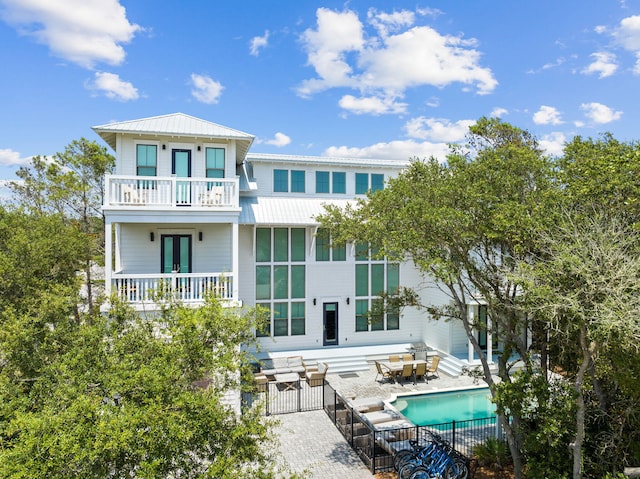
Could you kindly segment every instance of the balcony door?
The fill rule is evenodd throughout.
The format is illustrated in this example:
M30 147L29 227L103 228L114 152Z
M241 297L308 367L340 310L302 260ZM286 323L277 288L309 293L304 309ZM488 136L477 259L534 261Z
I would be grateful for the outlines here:
M172 174L179 178L191 178L191 151L182 149L172 149ZM177 205L190 205L191 203L190 181L176 181L176 201Z
M191 252L192 246L192 235L162 235L161 262L162 273L170 274L171 273L191 273L192 256Z

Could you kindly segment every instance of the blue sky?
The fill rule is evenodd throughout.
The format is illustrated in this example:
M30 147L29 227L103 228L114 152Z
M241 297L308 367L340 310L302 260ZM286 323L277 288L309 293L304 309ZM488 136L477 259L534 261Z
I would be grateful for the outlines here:
M256 135L253 152L376 158L443 157L448 143L461 141L469 125L482 116L495 116L535 134L550 154L560 154L563 143L578 135L592 138L609 131L622 142L638 140L640 120L640 1L587 0L489 1L367 1L237 0L231 1L153 0L0 0L0 132L0 182L14 177L15 171L35 155L52 155L80 137L101 141L90 127L111 122L181 112Z

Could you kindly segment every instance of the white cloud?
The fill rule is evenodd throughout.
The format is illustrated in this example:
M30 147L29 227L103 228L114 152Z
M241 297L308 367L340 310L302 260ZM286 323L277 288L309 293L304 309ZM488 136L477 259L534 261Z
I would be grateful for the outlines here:
M20 166L29 164L31 160L31 157L23 158L20 157L20 153L9 149L0 149L0 165L5 166Z
M445 87L453 83L461 83L467 87L474 84L479 94L491 93L498 83L490 69L479 66L480 54L475 48L477 42L472 39L465 39L461 36L443 35L428 26L413 26L416 17L412 12L404 11L387 14L370 9L367 26L363 24L355 12L348 10L338 12L324 8L318 8L316 29L307 29L301 37L307 56L308 64L314 68L317 76L302 82L297 89L299 96L308 96L332 88L350 88L358 90L371 104L371 98L385 99L402 97L406 89L423 86ZM348 101L343 97L342 105L353 107L355 97L351 96ZM380 108L370 108L371 113L379 114Z
M623 113L620 111L615 111L611 108L600 103L594 102L589 103L583 103L580 108L584 111L586 116L593 122L597 124L605 124L620 119Z
M623 19L618 27L613 31L613 35L622 47L635 54L637 60L634 69L634 73L640 74L640 15L635 15Z
M260 49L266 47L268 44L269 35L269 31L267 29L263 37L257 36L252 39L250 43L250 54L254 56L258 56Z
M96 72L94 76L94 81L86 83L86 87L91 90L99 91L108 98L123 101L135 100L139 98L138 90L129 82L121 80L118 75L112 73L102 72Z
M490 112L490 117L497 118L501 118L509 114L508 110L502 107L496 107Z
M597 52L590 55L595 59L589 66L582 70L582 73L587 74L599 74L599 78L609 77L615 73L618 67L615 54L608 52Z
M555 132L543 136L539 141L540 146L547 154L555 156L561 156L563 153L563 149L566 142L566 138L564 134L560 132Z
M282 147L290 144L291 142L291 138L285 134L280 132L278 132L275 134L273 139L264 141L265 144L267 144L278 147Z
M460 120L453 123L445 119L441 119L421 117L410 119L405 125L405 129L409 137L424 140L429 140L437 142L445 142L450 143L457 142L464 139L465 135L469 132L469 127L476 123L474 120Z
M407 108L407 103L397 103L394 98L371 97L365 97L357 98L351 95L344 95L339 101L339 106L348 111L355 114L370 114L377 115L393 113L394 114L400 114L406 112Z
M0 14L5 22L15 27L19 33L33 38L39 43L46 45L54 55L90 69L97 63L106 63L112 65L120 65L126 56L122 45L130 42L136 33L141 27L128 21L125 8L116 0L66 0L62 1L32 0L3 0L3 9Z
M218 102L224 88L222 84L205 75L194 74L191 75L191 82L193 87L191 91L192 96L202 103L210 104L214 104Z
M556 108L549 106L542 105L538 111L533 115L533 119L534 123L539 124L550 125L558 125L563 123L560 112Z
M408 160L408 159L416 157L423 159L432 157L436 157L440 162L444 161L449 150L447 143L441 143L419 142L412 140L401 141L383 142L361 148L342 146L336 146L326 149L323 154L330 157L365 158Z

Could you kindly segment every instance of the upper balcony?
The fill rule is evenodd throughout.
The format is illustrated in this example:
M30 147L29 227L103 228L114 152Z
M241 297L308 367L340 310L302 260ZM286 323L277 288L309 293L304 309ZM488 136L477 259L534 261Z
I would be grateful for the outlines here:
M178 177L154 177L111 175L107 175L105 179L105 194L104 205L110 207L118 207L133 208L144 206L165 209L192 207L210 210L215 209L229 210L239 207L239 178L223 178L199 179Z

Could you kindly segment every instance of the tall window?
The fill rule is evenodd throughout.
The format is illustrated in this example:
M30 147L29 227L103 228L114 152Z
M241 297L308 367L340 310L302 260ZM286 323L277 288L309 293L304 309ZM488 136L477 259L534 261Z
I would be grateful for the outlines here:
M355 282L356 308L356 331L394 330L399 329L399 311L384 311L383 305L380 298L384 293L393 294L397 292L399 284L399 265L395 263L388 263L384 260L375 260L376 248L368 248L368 245L356 244Z
M157 176L157 145L136 144L136 176ZM138 181L139 188L155 188L155 181L151 180Z
M346 194L346 172L332 172L333 190L333 194Z
M369 175L365 173L356 173L355 178L355 189L356 194L364 194L368 191L369 187Z
M371 174L371 192L375 191L382 190L384 186L384 175L382 174Z
M321 171L316 171L316 193L330 193L330 186L329 182L330 174L329 172Z
M305 304L304 300L306 296L305 259L305 228L256 228L256 299L259 305L269 309L271 313L269 324L263 331L256 331L256 335L261 336L272 334L276 336L305 335Z
M291 192L304 193L305 191L305 171L299 170L291 170Z
M276 169L274 172L274 192L288 192L289 173L288 170L283 170Z
M329 230L322 228L318 228L316 235L316 261L346 261L346 245L336 245L332 244Z
M207 147L205 150L206 162L206 178L224 178L225 162L225 152L224 148L211 148Z

